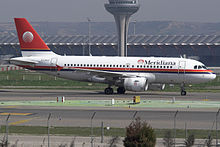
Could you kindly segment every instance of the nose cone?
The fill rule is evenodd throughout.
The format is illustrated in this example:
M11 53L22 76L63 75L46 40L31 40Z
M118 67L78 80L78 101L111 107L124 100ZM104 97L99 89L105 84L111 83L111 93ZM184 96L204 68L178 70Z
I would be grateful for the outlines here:
M203 75L200 80L200 82L208 82L214 80L216 78L216 74L212 73L208 73L210 74L203 74Z
M210 77L210 80L214 80L216 78L216 74L212 73Z
M210 81L215 79L216 78L216 74L212 73L209 74L204 77L206 79L204 80Z

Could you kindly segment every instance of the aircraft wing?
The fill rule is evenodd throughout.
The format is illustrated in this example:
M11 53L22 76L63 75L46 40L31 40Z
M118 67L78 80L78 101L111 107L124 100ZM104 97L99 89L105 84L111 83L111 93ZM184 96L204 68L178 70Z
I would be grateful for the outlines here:
M131 75L128 75L122 72L119 72L115 73L117 72L103 71L91 69L85 69L77 68L73 68L72 67L73 71L78 72L84 72L88 74L100 77L105 78L108 80L118 79L126 77L131 77Z

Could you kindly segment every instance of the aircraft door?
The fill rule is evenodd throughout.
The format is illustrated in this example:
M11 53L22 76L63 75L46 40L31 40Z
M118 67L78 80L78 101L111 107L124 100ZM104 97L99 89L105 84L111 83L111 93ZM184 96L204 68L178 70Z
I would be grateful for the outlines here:
M57 71L57 65L58 59L56 58L51 58L50 65L50 70L53 71L51 70L55 71L53 70Z
M186 61L179 61L178 72L179 79L183 82L185 81L185 73Z

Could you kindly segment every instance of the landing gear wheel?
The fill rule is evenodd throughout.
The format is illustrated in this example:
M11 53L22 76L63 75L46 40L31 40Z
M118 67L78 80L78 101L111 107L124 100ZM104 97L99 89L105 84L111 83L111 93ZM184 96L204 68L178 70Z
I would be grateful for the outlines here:
M113 92L113 88L106 88L104 91L104 93L108 95L113 94L114 90Z
M117 89L117 93L120 94L124 94L126 90L125 89L124 87L118 87Z
M186 91L182 90L184 91L181 91L181 96L185 96L186 95Z
M181 86L181 96L185 96L186 94L185 88L183 87L185 87L185 83L182 83Z

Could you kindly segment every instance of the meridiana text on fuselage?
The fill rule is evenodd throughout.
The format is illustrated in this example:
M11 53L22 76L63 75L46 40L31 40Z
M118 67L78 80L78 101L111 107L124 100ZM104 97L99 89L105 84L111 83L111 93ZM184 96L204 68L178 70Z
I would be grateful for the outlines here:
M138 60L139 65L140 64L153 65L176 65L176 62L172 61L157 60L145 60L142 59Z

